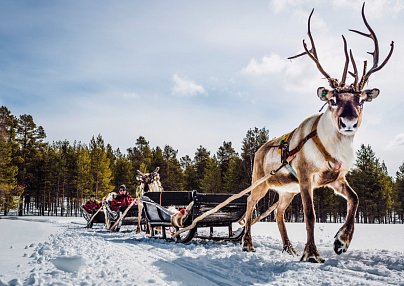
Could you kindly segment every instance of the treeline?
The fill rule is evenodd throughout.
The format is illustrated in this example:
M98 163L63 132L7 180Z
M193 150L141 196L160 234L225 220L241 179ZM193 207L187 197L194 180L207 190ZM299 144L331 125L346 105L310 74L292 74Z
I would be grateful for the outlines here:
M51 143L45 142L46 135L43 127L37 126L30 115L15 116L3 105L0 110L0 211L5 215L12 209L18 209L18 214L61 215L76 215L80 213L79 206L93 192L100 199L121 184L125 184L133 195L137 185L136 178L136 171L149 172L160 166L161 181L165 191L185 191L196 190L200 192L236 193L250 186L254 155L257 149L269 139L269 130L256 128L248 130L242 142L241 154L237 153L230 142L223 142L216 153L212 153L202 146L198 147L192 159L189 155L178 158L178 151L169 145L151 148L149 142L141 135L132 147L123 152L105 143L101 135L92 138L90 143L60 141ZM404 223L404 162L394 178L390 177L384 164L375 155L370 146L362 146L358 152L356 165L349 175L348 180L359 196L360 202L357 220L366 223ZM346 212L346 201L334 195L330 189L316 190L315 201L318 222L335 222L344 220ZM296 196L286 215L288 221L303 221L303 214L300 196ZM262 212L277 199L277 194L271 193L262 199L257 208L256 213Z

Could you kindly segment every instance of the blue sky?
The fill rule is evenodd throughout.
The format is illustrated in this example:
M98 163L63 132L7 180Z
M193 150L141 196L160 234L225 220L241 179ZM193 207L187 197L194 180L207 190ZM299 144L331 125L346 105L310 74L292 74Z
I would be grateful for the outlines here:
M88 143L93 135L102 134L106 142L122 150L132 147L139 136L145 136L153 147L168 144L178 150L180 155L193 155L200 144L215 153L223 141L231 141L239 153L242 140L249 128L266 127L273 138L294 129L305 117L317 113L322 104L316 96L317 87L328 85L309 58L301 58L291 61L285 59L302 51L302 39L307 38L306 22L311 9L315 8L312 23L312 29L321 63L332 76L340 78L344 61L341 34L345 35L357 61L372 60L365 52L373 50L372 41L351 32L347 29L365 30L360 13L362 1L337 0L209 1L0 1L0 105L6 105L15 115L31 114L38 125L44 126L49 141L68 139ZM368 87L381 89L381 94L377 99L365 106L363 124L355 137L355 146L370 144L378 156L385 161L392 175L404 161L404 98L399 84L404 73L404 0L366 0L366 16L379 37L381 60L388 54L390 41L395 40L395 52L386 67L371 76Z

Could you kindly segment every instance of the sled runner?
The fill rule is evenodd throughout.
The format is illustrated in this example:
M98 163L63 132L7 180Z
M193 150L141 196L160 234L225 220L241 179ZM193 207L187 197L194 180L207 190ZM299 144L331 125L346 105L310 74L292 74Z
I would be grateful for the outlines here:
M101 210L93 214L89 213L85 210L83 206L81 206L81 208L83 212L83 216L84 218L87 222L87 228L92 228L94 223L99 223L104 224L105 222L105 216L103 211Z
M195 218L216 206L232 195L230 194L215 194L199 193L195 191L191 192L146 192L142 198L145 218L151 229L151 237L167 239L166 226L175 231L190 225ZM232 202L221 209L217 212L209 216L197 223L196 227L175 237L175 241L183 243L189 242L194 238L199 238L217 240L240 240L243 234L243 226L233 232L232 224L241 220L246 210L247 199L247 195ZM178 225L173 219L176 213L172 211L173 207L179 212L189 208L183 215L182 220L182 225ZM220 236L215 234L214 227L227 227L228 231L228 236ZM158 226L161 230L161 234L156 234L155 231Z

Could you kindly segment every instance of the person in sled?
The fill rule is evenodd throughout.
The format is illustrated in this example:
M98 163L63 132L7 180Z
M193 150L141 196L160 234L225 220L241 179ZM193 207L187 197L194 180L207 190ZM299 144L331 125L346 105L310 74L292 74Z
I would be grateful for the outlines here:
M118 194L110 203L110 208L117 216L117 218L121 216L132 202L136 199L132 197L128 192L125 185L123 184L119 187L119 191ZM114 229L115 231L119 231L122 220L120 220L120 222ZM129 209L129 213L124 215L127 216L133 216L133 215Z
M89 199L83 206L84 209L88 214L92 215L97 212L100 207L101 207L101 203L100 202L96 200L96 198L94 194L92 194Z
M121 185L120 185L118 194L111 202L110 206L111 210L118 212L120 209L122 213L133 201L135 199L129 194L125 185L123 184Z
M82 206L83 210L88 214L84 216L88 222L87 226L88 228L92 228L93 224L93 220L92 218L102 206L101 202L97 201L95 196L96 195L92 194L87 202L83 205Z

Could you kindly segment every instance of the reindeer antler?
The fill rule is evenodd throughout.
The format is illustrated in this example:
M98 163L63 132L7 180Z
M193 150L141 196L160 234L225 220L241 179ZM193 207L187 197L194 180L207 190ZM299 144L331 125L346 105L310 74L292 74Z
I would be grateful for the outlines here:
M333 78L324 70L319 61L316 50L314 41L311 32L311 18L314 11L314 9L312 9L308 19L308 34L311 44L311 49L309 50L306 43L305 44L305 40L303 40L303 45L305 52L299 54L288 58L289 59L294 59L303 55L307 54L315 63L320 72L325 76L329 83L332 88L336 88L339 86L338 81L337 79Z
M342 35L343 40L344 44L344 48L345 60L346 58L345 62L344 69L340 84L339 85L340 87L344 87L345 85L346 79L349 63L348 51L347 47L347 43L345 37Z
M394 49L394 41L391 42L390 47L390 51L386 58L379 67L378 65L379 57L379 46L377 38L375 33L369 24L365 16L364 10L365 4L363 2L362 11L362 17L365 25L369 31L369 34L356 30L350 29L349 31L357 33L361 35L372 39L374 43L374 52L367 52L373 56L373 66L367 73L366 70L367 63L368 62L364 61L364 66L363 75L357 87L355 83L355 86L359 91L363 89L364 86L368 80L371 74L383 68L390 58Z
M354 57L351 49L350 52L350 56L354 72L349 72L351 76L353 76L355 79L353 85L354 89L356 89L358 81L358 72L355 60L354 61Z

